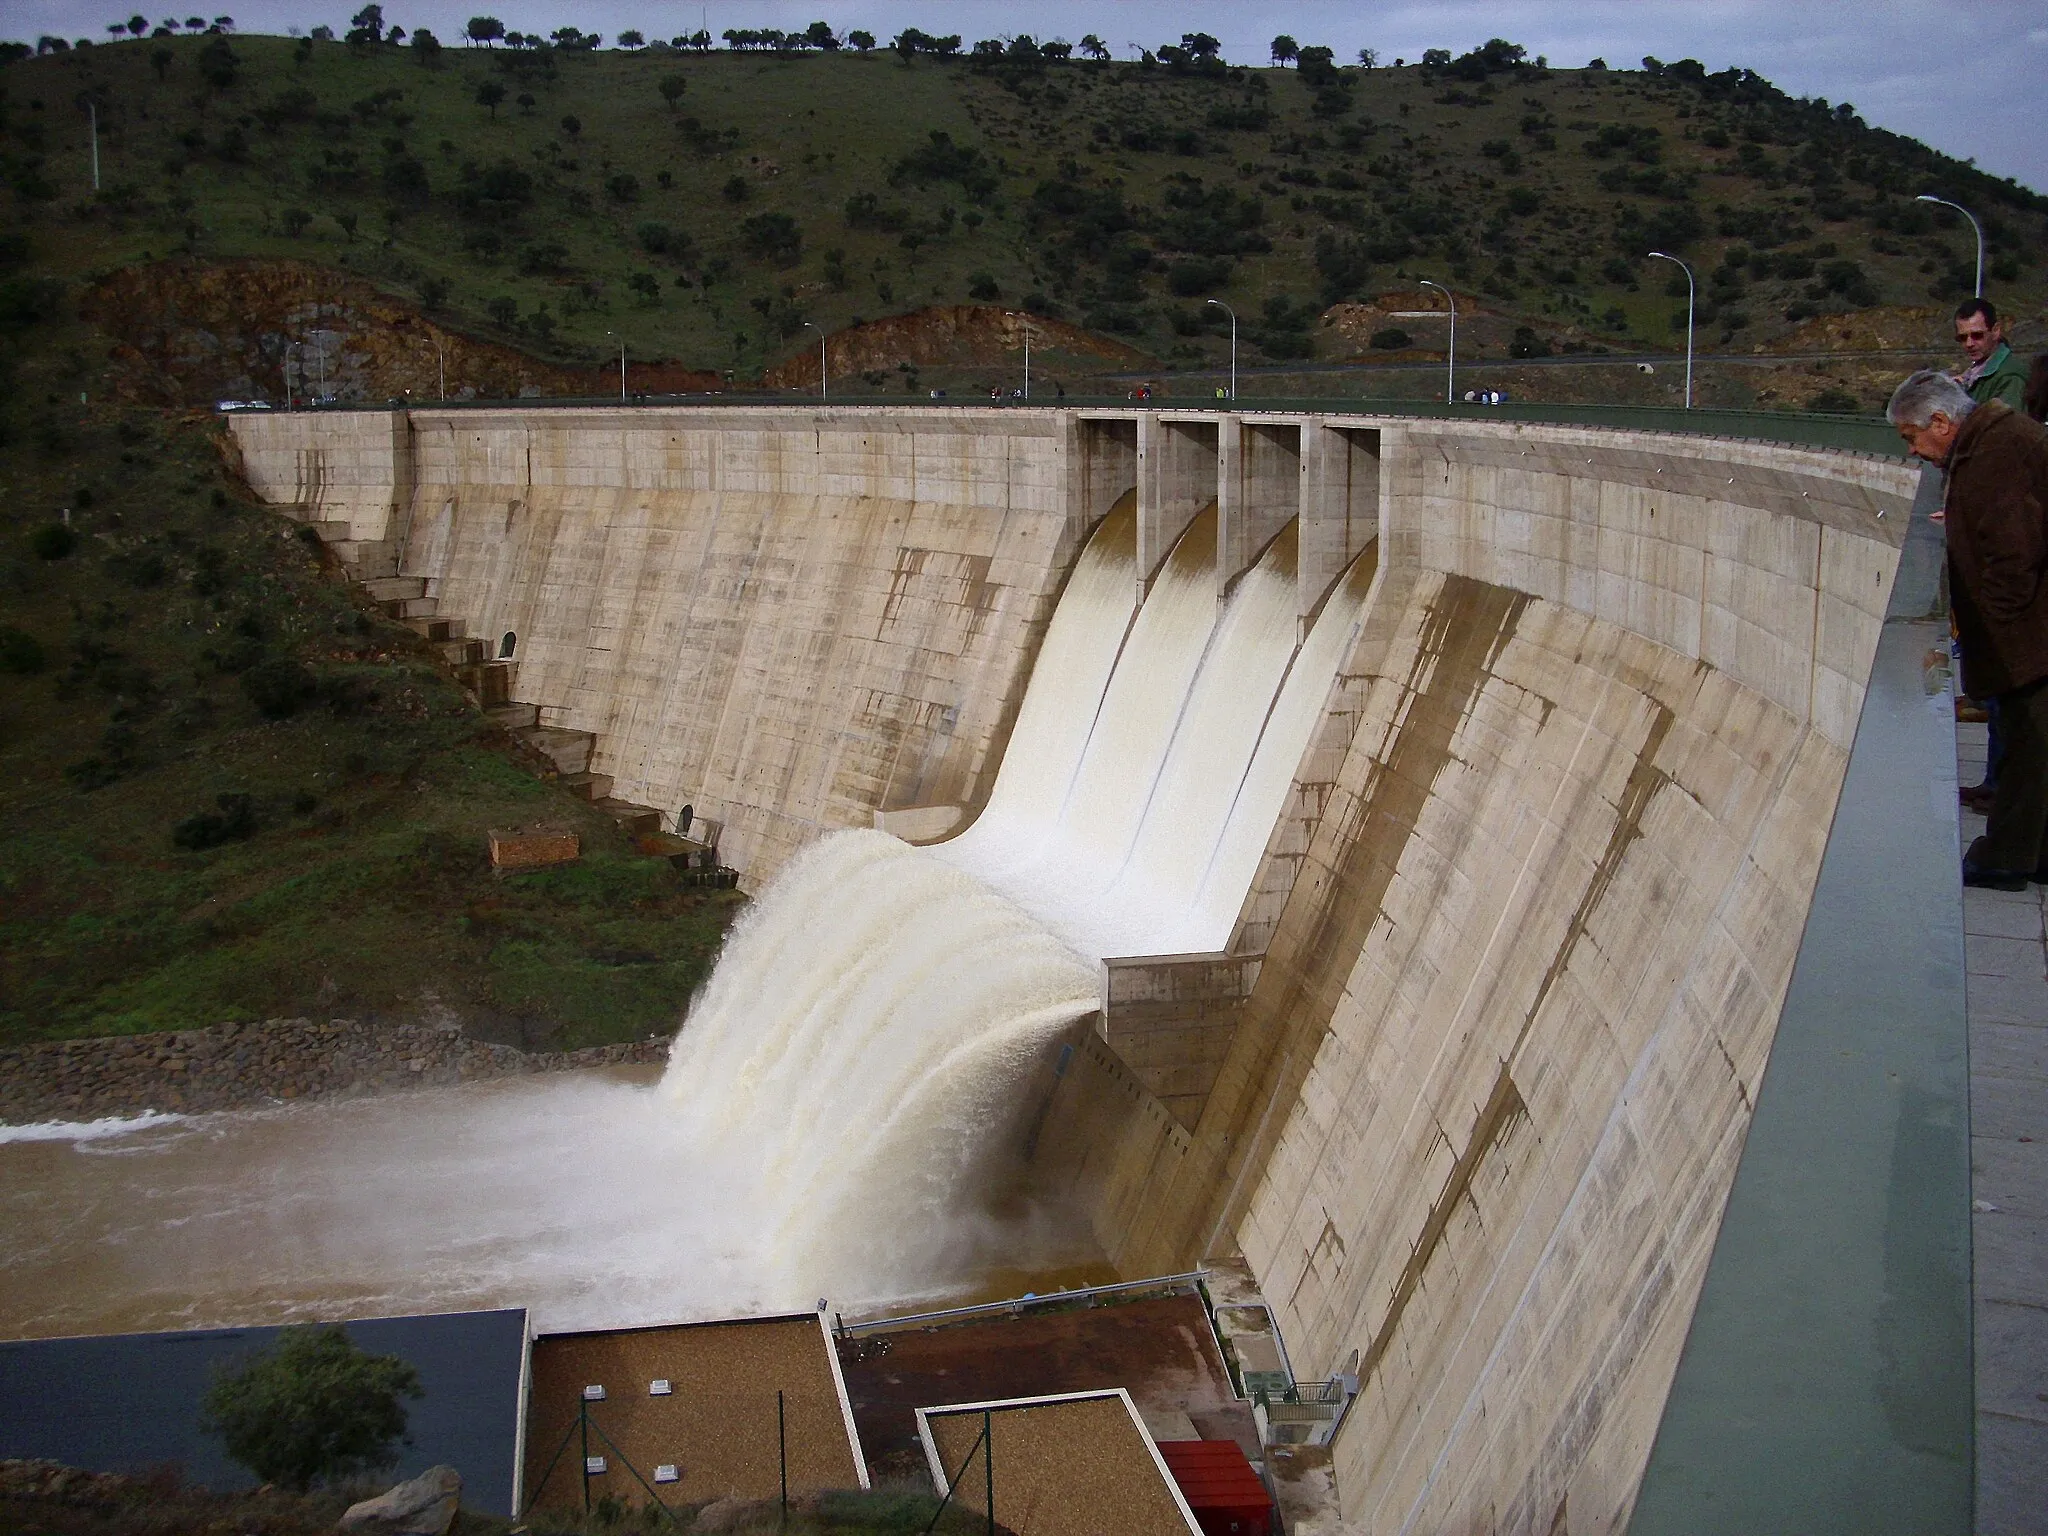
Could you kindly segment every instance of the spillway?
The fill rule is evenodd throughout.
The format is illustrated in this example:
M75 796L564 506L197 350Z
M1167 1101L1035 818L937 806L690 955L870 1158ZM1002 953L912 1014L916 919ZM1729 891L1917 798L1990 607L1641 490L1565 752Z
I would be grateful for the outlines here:
M1593 424L1486 413L1186 409L1150 406L493 408L239 416L232 429L253 486L323 531L356 572L402 585L410 620L518 647L476 679L593 738L593 770L635 804L693 813L757 900L656 1088L535 1085L416 1106L403 1168L372 1145L398 1111L338 1105L90 1142L48 1177L126 1162L129 1191L159 1170L183 1226L138 1241L134 1217L109 1214L99 1253L166 1256L213 1277L193 1231L353 1234L264 1250L287 1279L403 1274L424 1301L523 1279L563 1319L895 1292L996 1264L1075 1263L1074 1226L1124 1275L1158 1274L1241 1252L1272 1305L1300 1374L1357 1383L1328 1454L1348 1530L1617 1531L1638 1509L1706 1508L1692 1488L1833 1488L1913 1529L1953 1528L1957 1460L1918 1432L1901 1361L1968 1355L1967 1109L1953 1078L1961 1044L1908 1048L1949 1016L1887 999L1961 988L1932 907L1860 951L1845 949L1885 868L1816 909L1836 806L1871 740L1927 737L1942 694L1916 473L1862 427L1694 412ZM1892 827L1915 824L1952 881L1953 787L1874 766ZM1818 1047L1807 975L1819 934L1858 995L1857 1032ZM1801 1369L1794 1317L1811 1337L1898 1341L1883 1370ZM1964 1225L1889 1210L1885 1169L1950 1178ZM1719 1360L1767 1385L1687 1407L1686 1384ZM1867 1453L1787 1457L1850 1425ZM1744 1448L1726 1476L1699 1474L1709 1444ZM1896 1280L1953 1300L1913 1311ZM209 1142L275 1151L264 1167Z

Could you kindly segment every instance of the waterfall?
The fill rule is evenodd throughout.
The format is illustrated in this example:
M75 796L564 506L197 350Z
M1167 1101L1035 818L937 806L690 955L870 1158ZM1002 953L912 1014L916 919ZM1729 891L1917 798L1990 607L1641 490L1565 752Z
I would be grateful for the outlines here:
M979 1234L1001 1245L1015 1234L981 1232L973 1191L994 1128L1010 1123L1017 1081L1049 1040L1097 1007L1103 957L1223 948L1362 607L1365 579L1354 571L1331 596L1306 645L1298 647L1297 551L1291 526L1218 603L1214 505L1193 520L1139 606L1133 517L1128 497L1090 539L1049 628L993 791L975 824L947 843L916 849L880 832L849 830L819 839L781 869L734 932L675 1046L662 1088L698 1176L739 1219L718 1224L748 1251L720 1255L720 1266L754 1270L771 1294L910 1295L963 1267Z

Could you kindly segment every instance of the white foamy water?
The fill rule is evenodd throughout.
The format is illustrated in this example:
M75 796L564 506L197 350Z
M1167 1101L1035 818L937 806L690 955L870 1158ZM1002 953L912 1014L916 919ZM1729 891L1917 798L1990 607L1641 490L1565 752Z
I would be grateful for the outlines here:
M0 1125L0 1144L39 1142L81 1143L105 1140L180 1121L185 1117L154 1111L146 1111L140 1115L124 1117L105 1117L85 1122L41 1122L17 1125Z
M0 1137L0 1335L176 1326L526 1303L548 1329L809 1307L822 1295L847 1309L961 1294L1014 1274L1017 1290L1094 1261L1075 1224L1004 1192L1026 1076L1061 1032L1096 1006L1101 956L1211 949L1224 945L1357 619L1364 582L1343 585L1298 653L1293 540L1286 536L1217 604L1213 511L1198 519L1138 608L1132 517L1125 506L1090 540L1047 633L989 806L963 837L927 850L866 830L824 837L785 866L733 933L657 1084L591 1073L253 1113L14 1128Z

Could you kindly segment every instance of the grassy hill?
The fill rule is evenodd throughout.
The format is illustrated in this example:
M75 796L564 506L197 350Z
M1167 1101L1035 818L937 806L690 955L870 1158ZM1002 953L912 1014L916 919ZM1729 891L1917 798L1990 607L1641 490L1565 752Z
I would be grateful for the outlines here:
M1247 364L1353 352L1313 323L1325 306L1433 277L1525 324L1473 339L1479 355L1672 345L1683 324L1684 277L1647 250L1685 254L1699 275L1701 347L1765 348L1819 314L1951 302L1970 291L1975 245L1960 217L1912 198L1928 190L1970 205L1986 223L1989 293L2022 315L2048 302L2048 199L1862 122L1848 105L1790 99L1747 71L1549 70L1497 45L1452 62L1389 68L1234 69L1181 56L1150 64L1048 59L1032 45L972 58L871 53L442 47L244 37L165 37L28 57L2 71L7 209L39 269L85 275L167 256L301 258L349 269L470 333L558 359L663 358L746 378L816 342L814 334L940 303L993 302L1063 318L1140 347L1171 367L1213 364L1228 352L1222 299L1240 314ZM92 194L83 99L99 103L102 190ZM901 375L870 369L867 388L903 388Z
M1973 206L1990 236L1990 291L2008 311L2038 317L2048 292L2043 198L1740 72L1549 70L1497 48L1424 68L1237 70L1167 53L1141 64L1049 59L1033 45L956 59L893 53L466 48L207 36L147 38L0 61L0 1042L298 1014L411 1016L447 1006L479 1031L529 1043L594 1044L667 1027L709 965L731 907L636 854L609 821L531 777L430 653L363 603L284 521L249 501L208 418L131 403L198 399L208 357L231 350L252 391L282 397L282 363L323 324L356 326L355 353L409 348L407 368L344 375L353 395L433 388L441 360L483 392L586 392L623 335L634 357L748 382L857 324L858 389L904 394L952 376L914 365L939 335L967 361L1002 362L1017 331L978 305L1036 312L1102 338L1049 328L1048 371L1216 365L1229 355L1222 299L1241 315L1246 365L1434 355L1428 320L1405 338L1384 310L1428 303L1423 277L1459 288L1461 353L1507 367L1555 352L1671 348L1684 297L1651 247L1680 251L1700 272L1703 343L1738 350L1938 343L1943 310L1970 286L1973 245L1956 216L1911 200L1925 189ZM588 855L575 870L499 884L482 856L486 828L543 819L579 829ZM1811 376L1780 398L1868 405L1901 366L1891 358L1836 386ZM1526 369L1517 392L1621 389L1635 370ZM85 107L97 108L101 186L94 192ZM1766 392L1740 380L1716 386L1743 404ZM187 371L153 394L137 374Z

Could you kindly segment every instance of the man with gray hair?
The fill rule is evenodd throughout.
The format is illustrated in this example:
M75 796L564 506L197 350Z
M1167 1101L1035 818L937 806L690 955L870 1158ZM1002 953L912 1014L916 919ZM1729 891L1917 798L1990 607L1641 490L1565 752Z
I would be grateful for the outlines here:
M1914 455L1947 471L1944 504L1951 600L1960 645L1964 688L1973 698L1996 699L2005 754L1984 832L1963 857L1963 884L2022 891L2030 878L2048 883L2048 430L1994 399L1980 405L1955 377L1925 369L1898 386L1886 414Z

